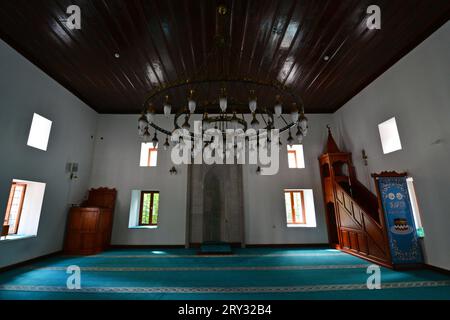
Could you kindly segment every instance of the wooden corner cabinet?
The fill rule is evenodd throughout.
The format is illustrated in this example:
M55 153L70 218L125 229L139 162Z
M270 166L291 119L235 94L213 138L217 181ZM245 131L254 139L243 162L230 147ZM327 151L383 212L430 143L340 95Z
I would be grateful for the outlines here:
M70 209L68 220L65 244L64 250L66 254L79 255L89 255L96 254L108 248L111 240L112 226L114 210L117 192L115 189L101 188L90 190L88 200L80 207L74 207Z

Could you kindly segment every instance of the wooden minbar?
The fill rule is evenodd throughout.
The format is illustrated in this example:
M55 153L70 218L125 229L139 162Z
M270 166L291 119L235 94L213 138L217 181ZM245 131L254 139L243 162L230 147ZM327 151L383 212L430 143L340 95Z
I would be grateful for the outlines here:
M101 188L97 189L90 189L88 199L79 207L72 207L69 213L64 251L68 254L77 255L89 255L96 254L108 248L110 244L111 238L113 217L117 192L115 189Z
M330 245L343 251L388 267L392 267L391 259L386 230L384 216L379 209L377 197L358 181L352 161L351 153L341 151L334 140L329 127L328 140L324 153L319 158L320 167L324 198L329 240Z

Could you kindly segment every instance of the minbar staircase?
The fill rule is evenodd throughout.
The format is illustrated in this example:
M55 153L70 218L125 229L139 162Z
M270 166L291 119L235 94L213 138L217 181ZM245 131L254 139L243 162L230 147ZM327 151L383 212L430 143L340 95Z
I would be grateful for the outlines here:
M360 257L387 267L392 267L387 233L385 226L384 216L379 208L379 202L376 196L357 180L351 158L351 154L339 150L329 130L328 140L325 152L319 159L324 195L326 213L330 243L340 250Z

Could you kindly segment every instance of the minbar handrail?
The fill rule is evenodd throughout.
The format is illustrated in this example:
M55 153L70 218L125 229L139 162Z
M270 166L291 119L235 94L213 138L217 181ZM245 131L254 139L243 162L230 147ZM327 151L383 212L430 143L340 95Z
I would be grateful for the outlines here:
M346 191L339 183L335 182L335 185L336 189L339 189L349 197L352 201L358 205L361 209L364 214L364 217L369 217L370 220L374 223L381 229L383 228L382 224L374 219L370 214L365 211L367 211L365 207L360 204L359 201L355 200L355 198ZM377 210L377 215L379 215L379 213Z

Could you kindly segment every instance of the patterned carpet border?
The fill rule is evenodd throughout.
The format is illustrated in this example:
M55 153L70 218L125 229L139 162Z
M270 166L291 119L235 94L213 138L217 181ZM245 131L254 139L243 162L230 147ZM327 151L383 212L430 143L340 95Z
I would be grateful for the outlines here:
M71 290L65 287L47 286L13 285L0 285L0 291L15 291L38 292L49 292L80 293L120 293L124 294L129 293L133 294L166 293L183 293L187 294L200 293L293 293L312 292L337 291L368 290L366 284L333 284L329 285L319 285L283 287L227 287L134 287L88 287L77 290ZM418 288L450 286L450 281L416 281L414 282L399 282L383 283L380 289Z
M341 253L335 252L337 253L291 253L269 254L241 254L219 255L215 254L201 255L172 255L174 254L166 255L159 255L155 254L151 255L101 255L83 256L83 258L110 258L119 259L123 258L127 259L132 258L146 258L144 259L153 258L184 258L188 259L195 258L222 258L261 257L291 257L295 256L302 257L311 256L309 257L336 256L346 256ZM80 256L64 255L60 257L69 258L76 258Z
M286 270L325 270L348 269L364 269L368 267L368 264L358 264L356 265L323 265L279 266L270 267L264 266L258 266L226 267L80 267L80 271L95 272L147 272L192 271L268 271L277 270L281 271ZM50 271L66 271L67 267L55 266L45 267L31 266L29 267L25 267L23 268L29 270Z

